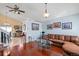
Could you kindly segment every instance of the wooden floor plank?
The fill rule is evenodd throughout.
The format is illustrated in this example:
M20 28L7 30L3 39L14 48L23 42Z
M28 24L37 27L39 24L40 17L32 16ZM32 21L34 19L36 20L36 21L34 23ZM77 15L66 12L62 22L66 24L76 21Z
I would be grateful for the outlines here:
M49 49L45 48L39 47L37 42L33 42L25 44L24 43L23 47L18 45L13 47L12 48L10 54L10 56L63 56L64 54L64 53L63 49L55 46L51 46L51 48L47 48Z

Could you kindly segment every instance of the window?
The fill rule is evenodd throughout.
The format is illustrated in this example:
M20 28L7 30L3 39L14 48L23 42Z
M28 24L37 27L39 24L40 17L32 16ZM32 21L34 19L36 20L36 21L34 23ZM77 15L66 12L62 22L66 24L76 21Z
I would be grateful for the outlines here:
M0 26L1 29L7 32L11 32L12 31L12 27L8 25L4 25Z
M1 32L0 35L1 33L1 38L0 42L5 44L9 44L11 36L12 27L9 25L0 25Z

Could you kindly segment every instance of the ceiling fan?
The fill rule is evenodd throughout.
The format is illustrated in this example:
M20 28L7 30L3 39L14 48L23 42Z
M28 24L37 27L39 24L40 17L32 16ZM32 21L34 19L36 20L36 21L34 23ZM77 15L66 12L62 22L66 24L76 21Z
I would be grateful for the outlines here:
M5 6L7 7L11 9L11 10L8 11L10 12L14 11L14 12L19 14L24 13L25 13L25 11L18 9L20 8L16 5L13 6L15 7Z

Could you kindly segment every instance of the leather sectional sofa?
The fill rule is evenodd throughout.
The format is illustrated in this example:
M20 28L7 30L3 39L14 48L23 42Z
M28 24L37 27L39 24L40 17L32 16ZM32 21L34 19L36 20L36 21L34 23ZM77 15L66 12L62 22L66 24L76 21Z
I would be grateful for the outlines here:
M53 34L47 34L49 35L44 35L43 38L44 39L50 40L48 39L55 40L59 40L68 42L72 42L78 45L79 45L79 37L77 36L65 35Z
M53 45L63 48L64 51L68 53L68 54L72 56L73 55L74 56L79 55L79 37L77 36L65 35L53 34L47 34L49 35L45 35L44 34L43 39L49 40L53 42Z

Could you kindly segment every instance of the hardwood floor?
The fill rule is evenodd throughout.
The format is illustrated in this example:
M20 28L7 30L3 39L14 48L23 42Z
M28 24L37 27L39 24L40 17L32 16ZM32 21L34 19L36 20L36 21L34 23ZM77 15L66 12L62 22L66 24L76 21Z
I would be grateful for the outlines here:
M65 55L65 54L62 48L57 47L52 45L51 47L47 49L48 48L45 48L39 47L37 42L32 42L25 44L22 46L23 45L18 45L14 47L12 47L12 48L9 55L12 56L61 56Z

